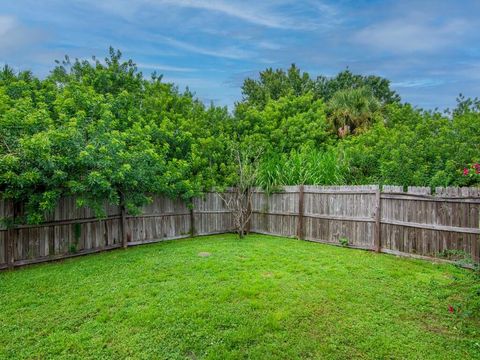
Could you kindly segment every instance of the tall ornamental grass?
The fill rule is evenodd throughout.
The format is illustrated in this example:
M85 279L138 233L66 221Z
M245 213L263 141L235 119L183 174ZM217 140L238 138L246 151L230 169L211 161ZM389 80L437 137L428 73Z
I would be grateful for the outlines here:
M340 153L336 149L322 150L306 148L298 151L292 151L286 154L271 153L266 155L260 163L259 168L258 185L268 192L271 192L284 185L296 185L300 184L313 185L340 185L345 184L346 180L347 168Z

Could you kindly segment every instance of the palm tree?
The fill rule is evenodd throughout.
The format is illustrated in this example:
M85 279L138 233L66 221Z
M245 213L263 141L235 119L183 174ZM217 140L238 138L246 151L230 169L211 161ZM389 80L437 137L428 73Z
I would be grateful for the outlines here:
M327 110L328 118L340 137L343 137L350 133L357 133L369 126L380 113L382 107L380 101L372 94L371 90L365 87L359 88L340 90L334 94L327 104Z

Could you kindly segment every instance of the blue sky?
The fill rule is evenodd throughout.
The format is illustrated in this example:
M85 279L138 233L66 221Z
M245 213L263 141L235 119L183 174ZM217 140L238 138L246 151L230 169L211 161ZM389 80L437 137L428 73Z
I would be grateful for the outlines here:
M348 66L353 72L388 77L404 100L424 108L443 108L455 106L455 97L461 92L470 97L480 96L480 1L374 1L310 1L280 0L276 1L166 0L42 0L0 0L0 64L6 63L19 70L31 68L37 76L45 76L53 68L55 59L62 59L65 54L79 58L104 57L110 45L121 50L125 56L134 60L145 75L155 71L163 74L166 81L174 82L182 88L188 85L202 101L231 106L242 97L240 88L244 78L254 76L267 67L288 67L292 62L313 75L333 75Z

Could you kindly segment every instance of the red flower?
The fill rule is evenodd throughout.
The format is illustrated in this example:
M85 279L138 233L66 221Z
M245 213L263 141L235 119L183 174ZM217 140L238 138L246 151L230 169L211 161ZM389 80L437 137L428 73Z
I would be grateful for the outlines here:
M468 168L464 168L463 173L464 176L467 176L469 173L469 169Z
M450 305L448 306L448 310L451 314L452 313L454 312L454 308Z
M478 163L476 163L472 166L475 168L475 172L476 174L480 174L480 164Z

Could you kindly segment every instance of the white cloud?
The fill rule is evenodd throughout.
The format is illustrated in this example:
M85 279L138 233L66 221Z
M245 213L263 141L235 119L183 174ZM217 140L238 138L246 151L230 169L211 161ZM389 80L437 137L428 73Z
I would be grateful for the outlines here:
M327 26L332 22L338 23L337 11L335 7L318 0L311 0L303 2L292 0L244 1L208 0L106 0L102 1L92 0L81 0L85 5L99 8L106 12L126 18L132 19L136 13L147 6L163 10L170 10L174 8L203 10L218 15L222 15L255 25L276 29L301 30L311 30ZM298 7L303 8L303 12L294 10Z
M15 27L15 23L16 23L15 19L13 17L9 16L0 15L0 37L4 37L7 33Z
M285 29L302 28L306 25L293 21L288 15L276 14L270 8L270 12L265 9L260 10L258 1L256 4L248 3L236 3L223 1L207 0L163 0L162 3L181 7L185 7L212 11L242 20L253 24L267 27Z
M166 44L189 52L210 56L231 59L235 60L244 59L250 58L254 54L247 50L234 46L230 46L219 49L208 48L196 45L164 36L157 36L158 39Z
M399 19L378 23L364 28L353 35L353 39L356 43L381 50L385 50L394 53L431 52L437 51L453 44L469 29L469 25L465 20L457 19L451 19L440 24L417 17L413 17L405 19Z
M283 48L284 47L280 44L275 42L264 40L260 40L256 42L255 41L255 45L260 48L267 50L279 50Z
M33 43L39 39L42 35L41 32L34 31L24 26L11 16L0 15L0 60L10 52L13 52L25 49L26 45Z
M151 63L144 63L140 62L135 64L140 68L141 68L164 71L179 72L196 72L198 69L193 68L189 67L184 67L172 66L163 64Z
M395 87L402 88L410 88L427 87L431 87L440 85L444 83L444 81L437 79L413 79L409 80L405 80L397 82L392 82L391 86Z

